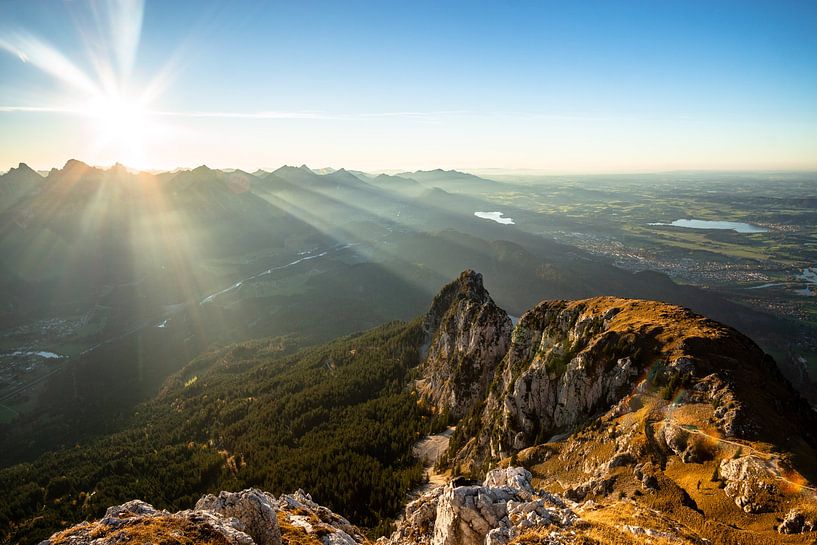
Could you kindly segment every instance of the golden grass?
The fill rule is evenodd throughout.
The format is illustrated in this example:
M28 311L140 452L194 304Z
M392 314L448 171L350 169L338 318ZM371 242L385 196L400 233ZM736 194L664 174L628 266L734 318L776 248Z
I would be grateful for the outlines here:
M50 541L52 545L60 545L72 543L71 537L78 531L87 532L89 539L98 539L102 538L123 545L141 545L148 543L155 545L229 545L229 541L209 524L192 522L187 520L170 516L132 518L120 527L113 527L97 522L75 529L66 530L55 534Z
M817 544L817 535L780 535L775 528L789 508L797 506L804 510L817 510L817 502L806 498L806 492L791 492L781 487L780 502L772 513L746 514L724 492L721 483L712 479L722 459L731 457L736 451L753 452L762 457L772 455L772 447L767 443L721 438L716 428L708 423L714 408L706 403L670 404L657 396L640 394L642 404L638 410L615 417L602 417L597 424L580 431L564 442L533 447L520 453L517 459L533 472L535 486L559 493L590 478L593 470L612 454L614 441L609 438L627 434L629 449L639 452L638 461L651 463L659 484L657 491L645 490L633 474L633 467L623 466L608 473L616 478L614 492L606 497L588 497L599 504L598 508L581 512L581 516L590 526L577 529L577 534L586 544L694 543L701 538L709 539L714 544L742 545L791 544ZM663 450L655 437L664 425L690 426L690 441L699 442L712 456L700 463L684 463L677 457ZM633 534L623 529L625 525L638 526L678 536L670 540ZM521 545L541 543L548 530L532 533L515 540ZM667 464L661 469L661 451Z

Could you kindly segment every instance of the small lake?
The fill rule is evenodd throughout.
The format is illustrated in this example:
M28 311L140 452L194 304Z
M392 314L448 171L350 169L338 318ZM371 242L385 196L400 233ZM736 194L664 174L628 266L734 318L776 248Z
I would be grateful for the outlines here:
M494 212L482 212L478 211L473 214L479 218L491 220L498 223L508 225L508 224L512 225L515 224L514 219L507 217L503 217L503 212L496 211Z
M759 226L741 222L721 221L715 221L692 219L680 219L669 223L663 223L657 222L647 224L653 226L669 226L696 229L732 230L740 233L763 233L769 230Z

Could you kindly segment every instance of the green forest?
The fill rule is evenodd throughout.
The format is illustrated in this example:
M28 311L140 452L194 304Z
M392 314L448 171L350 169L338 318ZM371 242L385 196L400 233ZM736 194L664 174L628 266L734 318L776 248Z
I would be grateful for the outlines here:
M108 506L139 498L168 511L190 508L203 493L257 487L279 494L303 488L317 500L377 534L388 530L388 522L402 507L406 492L423 481L423 466L411 453L411 445L431 428L433 419L419 407L409 385L411 370L417 365L424 334L418 319L412 323L395 322L321 346L288 353L287 344L280 339L253 341L215 350L198 357L169 379L156 399L138 406L123 430L111 435L41 456L34 461L0 470L0 486L6 500L0 504L0 527L4 543L35 543L64 526L102 515Z

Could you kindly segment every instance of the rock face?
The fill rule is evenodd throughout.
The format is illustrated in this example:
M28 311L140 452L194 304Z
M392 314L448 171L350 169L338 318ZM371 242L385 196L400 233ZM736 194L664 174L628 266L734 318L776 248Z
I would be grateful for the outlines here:
M427 357L420 370L421 379L417 382L417 389L423 402L439 412L447 412L457 418L464 416L475 403L483 398L496 367L505 355L511 338L512 324L507 314L496 305L483 285L481 274L469 270L463 272L457 280L448 285L436 296L424 321L424 328L429 338Z
M571 428L594 412L617 401L640 372L631 353L617 352L618 337L603 334L619 310L613 307L602 314L586 312L584 308L571 306L562 302L540 304L523 316L514 331L512 347L503 363L499 386L488 399L486 412L500 415L491 444L492 455L503 455L546 440L552 435Z
M692 313L687 309L650 301L603 297L577 301L544 301L524 314L513 329L508 348L491 352L482 347L482 342L493 334L505 332L504 314L493 310L483 316L495 318L493 327L482 319L479 323L479 349L472 352L487 357L486 364L472 366L480 372L468 391L457 381L448 381L443 360L449 357L451 370L461 366L457 346L472 346L460 340L475 328L440 327L441 332L430 352L429 362L420 369L429 399L456 401L468 395L470 407L479 405L478 393L488 384L480 414L469 414L458 426L471 435L452 442L459 451L447 453L453 465L478 473L497 460L561 434L568 434L590 420L616 407L621 411L631 411L626 405L632 397L647 390L666 399L692 400L715 407L711 419L721 435L746 439L780 443L813 427L795 424L792 418L780 418L785 413L817 424L817 420L781 376L772 362L751 340L732 329ZM696 451L697 441L687 444L684 432L668 428L663 442L686 462L694 462L707 453ZM453 315L459 307L455 304L446 315L445 324L467 324L471 311L460 317ZM813 430L802 436L811 444L817 444ZM506 354L497 365L494 360L502 351ZM493 377L484 376L493 367Z
M503 545L531 529L551 526L555 529L569 528L578 517L560 498L542 491L535 490L531 484L531 474L523 468L505 468L490 471L481 485L466 485L458 486L456 481L428 493L408 505L405 516L388 542L395 545Z
M52 536L40 545L56 545L68 543L75 545L109 545L125 543L188 543L222 545L279 545L295 541L305 545L355 545L369 542L364 535L346 519L313 502L309 495L300 490L293 495L284 495L277 499L268 493L254 488L237 492L221 492L218 496L208 495L201 498L193 509L172 513L156 509L147 503L137 500L109 508L103 518L95 522L84 522Z

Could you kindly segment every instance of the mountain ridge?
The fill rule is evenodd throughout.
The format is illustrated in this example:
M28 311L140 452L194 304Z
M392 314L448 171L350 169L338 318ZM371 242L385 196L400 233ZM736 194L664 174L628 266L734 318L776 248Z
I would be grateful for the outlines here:
M574 301L543 301L524 314L511 330L508 316L492 302L479 274L468 269L441 290L425 315L401 334L417 351L412 375L413 403L430 408L458 425L447 454L437 465L482 478L482 483L458 477L410 502L391 537L380 540L381 545L488 545L642 543L650 539L657 543L809 543L817 520L817 502L814 495L814 415L777 371L772 361L749 339L733 329L679 307L658 302L605 297ZM255 524L228 510L240 523L223 530L224 521L197 503L197 511L174 515L197 524L189 532L215 531L230 543L279 543L231 535ZM282 544L310 538L323 545L367 543L360 534L347 540L335 527L313 534L305 527L292 535L280 531L295 522L285 507L276 508ZM193 400L183 393L192 379L199 392L212 381L203 367L194 366L182 371L164 397L179 409ZM146 525L164 516L137 505L137 511L121 520L116 508L100 522L99 532L113 539L145 517ZM314 361L330 376L365 349L351 336L342 349ZM89 527L80 525L52 538L54 545L73 536L82 544ZM252 367L224 362L213 367L234 375ZM468 412L460 419L452 409L449 392ZM367 335L377 345L388 337ZM309 522L338 520L337 514ZM295 514L321 511L316 505ZM437 375L436 388L423 390ZM240 496L266 494L244 490ZM218 505L234 505L225 499Z

